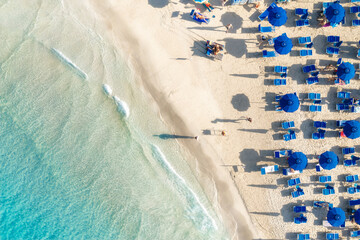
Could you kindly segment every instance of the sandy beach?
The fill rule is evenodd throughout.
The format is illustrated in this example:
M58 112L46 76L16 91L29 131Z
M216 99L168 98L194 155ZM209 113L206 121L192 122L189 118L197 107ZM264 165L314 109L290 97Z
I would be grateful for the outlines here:
M358 118L358 114L335 111L336 93L341 90L350 91L353 97L359 98L359 83L352 79L351 85L337 86L327 80L331 72L321 72L319 85L305 85L307 75L302 72L302 67L311 63L322 69L329 63L335 64L338 57L329 57L325 52L327 35L340 35L344 42L340 56L346 61L359 64L355 51L360 37L357 30L351 26L351 17L344 26L323 28L317 28L316 16L321 7L322 2L292 2L282 6L288 13L288 22L269 35L274 37L286 32L294 44L293 51L288 55L268 59L262 58L261 50L273 50L259 44L258 16L271 3L267 1L256 10L252 4L241 6L222 6L220 1L211 1L215 8L211 13L189 0L161 1L157 0L121 1L93 1L93 6L100 20L108 26L108 36L116 42L129 60L129 64L140 73L135 78L146 94L157 103L160 115L172 130L171 134L199 136L199 141L192 139L177 139L191 155L189 163L202 186L227 227L232 239L296 239L296 233L307 232L314 238L324 238L329 229L322 226L322 222L326 217L326 211L311 208L313 200L325 200L345 209L351 196L345 191L349 184L344 183L344 176L358 172L358 167L344 167L341 147L356 147L356 152L360 151L359 140L339 139L334 120L350 120ZM293 200L289 194L295 189L287 186L288 177L282 175L281 170L288 166L285 158L274 159L273 151L279 149L290 149L304 152L309 160L309 165L300 176L305 195ZM300 110L294 113L275 112L274 95L297 92L301 102ZM332 150L340 157L340 166L330 172L316 172L315 167L319 154ZM205 40L212 40L225 44L225 54L222 61L209 59L205 54ZM295 28L295 7L307 8L311 13L310 27ZM297 140L286 142L282 140L281 121L295 120ZM300 36L311 36L314 43L313 56L299 57L299 50L303 48L296 44ZM293 206L301 204L308 206L308 223L304 225L293 224ZM289 66L287 86L273 86L273 80L278 77L272 72L275 65ZM330 174L334 180L336 195L324 196L320 193L324 186L318 182L318 176ZM308 92L321 93L323 101L321 113L308 112L310 101L304 100ZM328 127L325 140L311 140L311 134L315 131L312 120L327 121ZM209 24L195 22L189 15L193 8L198 8L211 19ZM281 171L264 176L260 175L260 167L278 164ZM337 229L333 231L345 236L351 228L350 222L345 231ZM232 23L233 27L227 34L225 26ZM344 3L345 8L351 7L351 3ZM270 26L265 20L261 25ZM226 137L220 134L225 129ZM246 120L250 117L252 122Z

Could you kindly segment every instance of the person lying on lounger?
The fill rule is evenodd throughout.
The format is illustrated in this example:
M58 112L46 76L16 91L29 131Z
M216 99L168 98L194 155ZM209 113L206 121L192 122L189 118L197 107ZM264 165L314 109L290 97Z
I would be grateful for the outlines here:
M195 17L200 20L204 20L205 18L206 17L198 13L195 13Z

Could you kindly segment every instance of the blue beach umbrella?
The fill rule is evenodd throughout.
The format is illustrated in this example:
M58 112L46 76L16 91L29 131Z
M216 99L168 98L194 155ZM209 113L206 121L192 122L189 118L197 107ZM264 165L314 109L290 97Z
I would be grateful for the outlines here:
M274 47L276 52L282 55L284 55L290 53L292 49L293 45L291 39L287 37L286 33L283 34L279 36L280 37L275 38L274 43Z
M340 79L344 80L348 80L352 79L355 75L355 69L354 65L348 62L344 62L338 66L337 75Z
M345 212L340 208L331 208L328 212L327 216L327 220L332 226L337 227L338 227L344 224L346 219L345 214Z
M343 7L338 3L334 3L329 6L329 7L325 9L325 15L327 19L328 19L330 23L339 23L344 19L345 15L345 11Z
M281 109L286 112L295 112L299 107L299 100L296 94L287 94L283 96L282 97L279 102Z
M289 167L295 170L299 170L300 171L306 168L308 163L308 162L307 158L305 154L301 152L296 152L292 154L291 154L288 160Z
M319 158L319 163L322 168L328 170L330 170L336 167L339 161L339 159L337 155L333 152L329 151L325 151L327 152L322 153Z
M357 209L354 215L355 221L357 224L360 224L360 209Z
M197 3L201 4L206 2L209 0L192 0L196 3Z
M286 12L283 8L279 7L274 7L276 8L273 8L269 11L268 20L271 25L276 26L281 26L285 24L287 20L287 16Z
M358 121L352 120L346 122L343 128L343 133L344 131L345 136L351 139L355 139L360 137L360 123Z

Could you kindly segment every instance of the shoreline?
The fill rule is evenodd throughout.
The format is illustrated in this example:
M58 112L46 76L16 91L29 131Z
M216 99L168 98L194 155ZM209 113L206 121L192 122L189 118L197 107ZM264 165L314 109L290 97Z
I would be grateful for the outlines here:
M197 161L196 163L189 163L200 184L212 205L216 202L218 209L214 209L221 215L223 222L227 229L232 239L252 239L256 238L258 234L251 221L249 214L237 188L227 169L218 167L224 164L217 152L205 138L201 137L199 142L192 141L177 140ZM139 46L150 46L155 50L161 49L161 47L151 34L144 34L145 27L136 26L133 21L131 28L125 24L124 18L120 17L121 13L116 14L114 6L110 9L96 4L96 10L102 9L103 13L106 13L106 20L111 19L121 23L116 26L110 26L110 28L121 45L121 49L128 49L124 51L130 58L130 62L132 66L140 76L140 82L155 101L158 107L160 116L169 127L177 134L199 135L197 129L190 126L192 119L188 117L187 119L179 115L179 104L173 104L169 98L165 94L168 86L162 86L167 80L165 76L166 72L160 73L156 78L153 74L152 69L160 69L162 66L156 66L156 63L164 63L164 60L154 61L153 57L158 57L157 54ZM190 66L181 70L190 72L201 76L201 72L197 72ZM210 196L215 192L207 186L211 181L216 187L216 196ZM168 35L177 38L176 34L169 31L166 33L159 25L159 30ZM168 52L162 51L161 56L173 57ZM204 60L196 62L199 65L204 65ZM126 16L124 5L120 8ZM189 52L188 48L184 45L184 50ZM195 173L195 168L201 172ZM203 99L208 100L211 95ZM180 40L174 41L181 44ZM146 35L146 39L140 35ZM210 151L212 158L208 155ZM148 10L151 10L149 6L147 6ZM169 51L172 49L164 49Z

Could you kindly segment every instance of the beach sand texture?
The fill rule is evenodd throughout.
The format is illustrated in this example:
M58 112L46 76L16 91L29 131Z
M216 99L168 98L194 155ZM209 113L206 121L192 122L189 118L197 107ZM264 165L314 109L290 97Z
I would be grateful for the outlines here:
M177 140L198 160L190 163L207 194L228 227L233 239L296 239L296 233L310 233L311 238L324 238L329 229L322 226L322 222L326 217L326 210L311 208L314 200L328 201L346 210L349 200L355 196L346 193L345 175L358 173L359 167L344 167L341 147L356 147L356 153L360 151L359 140L339 139L335 121L357 119L359 115L354 113L339 112L335 110L337 91L345 90L351 92L352 97L359 98L359 82L353 79L350 85L337 86L327 80L331 72L321 72L319 85L306 85L305 80L308 76L302 72L302 67L311 63L322 69L330 63L336 64L337 58L326 55L326 37L330 35L340 35L343 42L340 55L344 60L358 65L360 61L356 57L357 43L360 39L359 30L351 26L352 16L348 14L351 3L344 3L347 17L345 26L318 28L316 18L323 3L319 1L296 1L281 5L288 13L288 22L269 35L274 37L286 32L293 42L293 51L288 55L268 59L262 58L261 50L273 50L273 48L259 45L258 16L272 2L266 1L257 10L251 5L221 7L221 1L211 1L215 8L211 13L189 0L162 1L158 0L118 1L105 2L93 0L93 6L99 14L99 18L108 25L109 35L115 39L128 56L131 64L140 74L137 79L145 92L158 103L161 116L172 128L172 134L200 136L199 141L188 139ZM305 195L293 200L290 195L294 188L287 187L287 180L291 178L282 175L281 169L288 166L285 158L274 159L273 151L279 149L290 149L304 152L309 160L309 165L300 176ZM274 95L297 92L301 102L300 109L294 113L275 112ZM316 173L315 168L319 155L327 150L336 152L340 159L340 165L334 170ZM212 60L205 56L205 40L212 40L225 44L225 54L222 61ZM297 45L297 37L311 36L314 43L313 56L299 57L299 50L304 48ZM322 112L312 113L308 111L309 101L304 100L308 92L322 93ZM295 7L307 8L310 12L310 27L295 27ZM273 80L279 77L272 72L275 65L289 66L287 86L273 86ZM295 120L297 140L286 142L281 139L286 130L281 130L281 121ZM302 204L308 205L307 224L293 224L293 206ZM320 175L332 175L336 195L323 196L320 191L325 186L317 181ZM314 120L327 121L328 127L325 140L311 140L311 134L317 130L312 126ZM211 18L210 24L200 24L189 17L189 12L196 7ZM260 176L261 167L275 164L280 166L280 172ZM334 230L344 236L348 236L351 223L347 223L346 231ZM226 33L226 24L233 24L233 29ZM260 23L265 26L271 26L266 20ZM226 137L218 134L226 129ZM252 122L247 121L246 117L252 117Z

